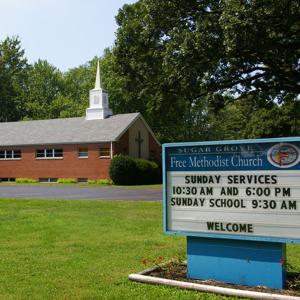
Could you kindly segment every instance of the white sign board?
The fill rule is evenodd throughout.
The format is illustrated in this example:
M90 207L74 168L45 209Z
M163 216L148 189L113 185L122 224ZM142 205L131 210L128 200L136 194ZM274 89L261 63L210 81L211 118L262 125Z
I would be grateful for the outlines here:
M257 140L225 142L170 144L164 145L164 176L165 232L187 235L220 237L276 241L300 242L300 139L287 140L271 139L265 141Z

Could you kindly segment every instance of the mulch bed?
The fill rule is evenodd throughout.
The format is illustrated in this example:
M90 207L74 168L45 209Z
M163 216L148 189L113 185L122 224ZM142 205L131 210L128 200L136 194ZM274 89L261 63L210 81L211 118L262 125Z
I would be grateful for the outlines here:
M287 273L287 280L286 284L287 288L286 290L271 289L263 286L258 286L254 287L239 285L232 284L228 284L223 282L212 280L195 280L187 278L187 267L185 263L181 262L171 262L162 266L158 266L155 270L151 271L145 275L180 281L190 282L194 283L210 285L215 286L229 288L252 291L270 293L286 295L292 296L296 296L300 297L300 273Z

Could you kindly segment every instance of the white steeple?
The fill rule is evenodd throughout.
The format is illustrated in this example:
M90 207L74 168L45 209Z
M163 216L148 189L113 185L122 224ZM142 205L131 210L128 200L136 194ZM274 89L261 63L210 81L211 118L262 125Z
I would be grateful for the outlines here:
M98 59L97 66L96 77L95 84L95 88L93 89L99 89L103 88L100 86L102 85L101 83L100 70L99 61Z
M112 111L109 107L108 98L108 93L104 90L102 88L100 72L99 61L98 60L97 67L95 85L94 89L90 90L89 97L89 108L86 109L86 120L104 119L107 117L112 115Z

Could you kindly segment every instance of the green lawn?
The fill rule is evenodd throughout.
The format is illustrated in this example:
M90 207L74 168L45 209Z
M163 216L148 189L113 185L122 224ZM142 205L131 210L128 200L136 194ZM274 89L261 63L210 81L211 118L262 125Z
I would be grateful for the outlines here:
M143 259L154 259L159 256L163 256L165 260L176 257L185 257L185 238L162 235L162 216L161 203L153 202L138 202L78 201L28 200L0 199L0 299L181 299L235 299L173 288L135 283L127 280L128 273L142 271L145 267L142 262ZM298 246L289 247L288 258L295 256L290 262L294 270L300 270L300 252Z

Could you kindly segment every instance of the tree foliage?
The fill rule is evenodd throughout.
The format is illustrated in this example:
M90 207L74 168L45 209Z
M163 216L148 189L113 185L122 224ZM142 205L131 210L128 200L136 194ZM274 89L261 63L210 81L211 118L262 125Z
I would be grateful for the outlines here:
M26 58L24 56L24 51L21 47L19 39L15 37L11 38L7 38L0 42L0 113L0 122L7 121L15 121L21 119L24 115L24 100L26 96L27 78L27 70L28 66Z
M269 102L273 101L282 102L287 99L295 99L300 92L299 47L300 19L299 2L295 0L271 1L263 0L241 1L232 0L216 1L203 1L193 0L189 1L169 0L161 2L153 0L141 0L134 4L124 6L119 12L117 19L119 26L114 52L118 74L122 75L124 92L122 100L130 109L143 112L150 124L158 129L163 139L183 139L210 138L201 132L203 125L208 125L207 113L211 107L216 112L224 106L229 96L236 98L250 96ZM175 135L172 135L172 128L175 128ZM163 130L169 131L163 134Z
M168 0L164 1L150 0L140 0L133 4L123 6L116 17L118 28L114 47L106 50L101 58L102 82L109 93L110 105L115 113L141 112L161 141L201 140L298 135L298 119L300 87L300 2L295 0L244 0L240 1L234 0ZM39 61L32 65L28 65L18 38L8 38L0 43L0 121L9 121L27 118L33 119L83 116L88 105L89 90L93 87L98 56L83 65L63 73L45 61Z
M64 84L61 72L56 68L44 60L39 60L30 67L28 73L28 79L26 101L25 100L26 118L29 119L46 119L53 118L51 107L56 98L61 96L63 92L64 88Z

